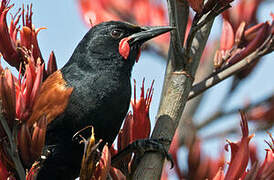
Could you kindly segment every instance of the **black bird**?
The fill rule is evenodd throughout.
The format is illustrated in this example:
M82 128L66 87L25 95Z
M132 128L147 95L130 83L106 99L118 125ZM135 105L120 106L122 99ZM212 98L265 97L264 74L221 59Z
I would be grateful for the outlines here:
M95 131L95 136L97 140L102 139L104 143L112 144L120 128L129 107L131 92L130 76L132 68L139 55L141 45L146 41L173 29L170 27L142 27L127 23L116 21L110 21L102 23L91 28L78 45L68 62L61 70L57 71L47 78L41 88L40 94L34 105L33 112L28 122L30 126L37 121L41 116L46 115L48 122L48 126L46 136L46 147L50 152L48 157L43 163L38 175L38 180L45 179L75 179L79 174L81 161L83 153L83 146L77 143L72 141L72 136L78 131L87 126L92 125Z

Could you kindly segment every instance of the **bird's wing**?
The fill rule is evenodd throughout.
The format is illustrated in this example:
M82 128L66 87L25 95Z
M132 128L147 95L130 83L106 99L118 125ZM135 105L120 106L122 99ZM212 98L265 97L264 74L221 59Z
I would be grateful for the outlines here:
M42 85L40 92L35 101L33 108L32 114L28 121L28 124L31 125L35 123L37 121L44 115L46 115L48 124L53 120L59 115L64 112L65 108L66 108L69 101L69 98L74 88L68 87L66 82L63 78L62 74L60 70L58 70L47 78L45 82Z

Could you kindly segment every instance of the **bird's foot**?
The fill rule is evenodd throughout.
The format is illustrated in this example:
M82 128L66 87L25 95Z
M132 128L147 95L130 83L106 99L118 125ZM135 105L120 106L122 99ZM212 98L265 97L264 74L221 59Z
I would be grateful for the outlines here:
M171 164L171 168L173 168L174 163L172 157L165 148L164 145L165 143L170 142L170 140L162 138L160 139L146 139L138 140L132 143L133 148L135 148L137 152L136 153L138 159L141 159L147 151L148 152L157 152L163 155Z
M130 144L125 148L123 149L111 159L112 166L116 167L120 169L118 166L120 165L120 161L122 160L128 155L132 153L136 154L135 155L133 160L133 164L131 164L131 173L135 169L146 152L157 152L163 155L167 160L171 162L171 168L173 168L174 163L172 158L170 154L167 151L164 146L165 143L170 142L170 140L162 138L158 139L144 139L138 140Z

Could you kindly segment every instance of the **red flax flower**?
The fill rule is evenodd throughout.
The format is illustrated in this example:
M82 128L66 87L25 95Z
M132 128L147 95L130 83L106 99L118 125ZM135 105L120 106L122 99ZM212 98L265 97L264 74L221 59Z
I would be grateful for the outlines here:
M271 27L273 23L271 24L268 22L258 24L246 29L246 23L244 22L241 23L236 31L236 34L234 35L233 29L230 23L224 18L223 30L221 40L221 48L217 51L215 55L214 62L215 68L220 68L222 65L227 64L231 65L236 63L243 59L249 55L262 45L268 36L272 35ZM254 65L250 69L246 69L244 73L241 74L240 77L246 77L252 70L255 64L251 64ZM235 35L235 40L233 39Z
M21 63L24 72L25 68L24 65L28 63L28 56L25 56L31 53L36 66L38 59L41 65L44 61L38 44L37 37L39 31L46 28L40 28L36 29L32 23L32 16L33 14L32 9L32 5L28 6L26 10L24 8L18 10L18 12L14 15L16 16L12 16L10 25L8 28L6 17L7 19L7 14L9 10L14 6L12 5L9 6L9 0L4 0L1 2L0 13L0 51L3 57L10 65L16 67L18 71ZM48 69L52 69L43 75L46 76L53 72L51 71L57 69L56 65L55 59L51 55L49 60L49 64ZM18 25L21 17L22 21L22 28ZM20 38L17 37L19 32Z
M134 79L134 98L131 102L133 113L129 111L124 121L123 127L122 128L118 136L118 151L120 151L126 147L131 143L139 139L144 139L149 137L150 132L151 128L149 116L149 109L152 98L153 92L153 86L154 80L151 85L151 86L148 90L147 88L146 96L143 95L145 95L144 88L144 79L143 81L141 89L141 93L140 98L137 102L136 97L136 83ZM130 162L133 156L129 155L128 156L124 158L120 166L123 166L123 169L130 172Z
M3 113L8 124L10 129L13 130L15 126L19 126L18 137L18 145L22 160L24 164L28 167L40 156L44 144L47 122L45 118L43 118L33 127L28 127L25 122L32 110L32 106L35 98L39 91L40 86L42 82L43 70L44 65L38 65L34 68L33 62L29 62L26 66L26 71L22 80L21 77L21 73L19 73L19 79L15 78L8 69L4 70L2 75L0 77L0 94L2 102L2 107ZM6 158L0 158L6 164L9 159L4 149L7 148L3 146L1 150L2 153L5 154ZM2 139L6 137L6 134L1 128L0 137Z
M82 143L83 141L85 144L85 150L82 161L80 175L80 179L95 179L106 179L108 173L110 168L111 155L107 145L104 146L101 157L99 155L97 151L97 149L100 143L100 140L96 145L95 142L94 131L92 127L92 133L89 139L90 140L83 139Z
M255 51L265 40L269 33L267 22L256 25L258 23L256 16L258 8L262 0L240 0L235 6L227 10L223 14L223 18L230 22L235 33L236 31L235 37L235 47L233 51L231 52L231 56L229 60L226 61L230 64L233 64L243 59L251 53ZM235 80L234 78L233 86L239 85L239 80L243 79L251 73L258 63L260 59L259 58L248 67L244 69L235 75ZM252 26L255 33L250 33L246 28Z
M9 2L10 1L4 0L1 2L0 13L0 51L4 58L11 66L15 66L18 70L19 69L20 59L19 54L16 48L16 43L15 41L18 30L16 27L17 21L14 22L14 19L13 19L11 27L10 32L9 31L6 20L6 17L8 12L12 7L13 6L8 6ZM11 32L12 34L9 33Z
M14 5L9 6L9 1L5 0L1 1L0 14L0 51L4 59L11 65L15 67L19 70L19 77L15 78L8 69L4 70L0 67L1 76L0 77L0 95L2 103L2 112L13 136L15 128L17 131L17 138L16 145L24 168L29 168L34 161L40 156L42 149L44 145L47 122L46 118L44 117L37 121L35 125L30 127L25 124L26 121L32 112L32 107L37 96L43 79L57 69L55 55L52 53L49 60L47 71L45 71L43 60L38 44L37 38L38 32L43 28L35 29L32 23L32 6L27 6L27 9L19 9L15 15L11 17L11 22L8 28L6 18L8 12ZM0 140L1 138L0 150L1 154L0 159L1 163L8 171L9 175L15 174L14 163L9 156L8 151L8 146L14 142L9 142L6 136L7 132L0 125ZM22 29L18 24L21 18L22 20ZM21 38L16 38L19 32Z
M0 77L0 94L2 102L2 107L3 113L11 131L14 129L14 125L19 127L18 134L18 146L23 163L26 167L30 167L33 162L41 155L42 149L44 145L47 122L46 118L40 119L37 124L33 127L28 127L25 123L32 111L32 107L36 97L39 91L42 81L44 65L39 64L39 58L35 67L34 63L35 63L32 56L28 57L29 62L25 66L26 69L23 78L20 70L18 79L15 78L8 69L4 70L2 75ZM9 158L8 157L5 150L3 149L7 148L3 146L1 152L3 152L2 157L4 153L6 157L1 159L6 165ZM1 128L0 137L1 139L6 137L6 133Z
M269 133L268 133L271 139L271 141L270 143L266 141L270 148L268 149L266 149L266 154L265 159L258 171L256 178L257 179L273 179L274 177L274 145L274 140L271 134Z
M269 22L264 22L261 27L257 29L256 27L256 35L254 35L252 39L251 35L250 37L248 33L253 31L247 31L255 27L252 27L245 31L245 34L244 34L247 40L250 38L250 41L247 41L245 47L238 52L230 58L228 59L228 63L231 64L233 64L241 60L246 57L253 52L259 47L262 45L265 40L266 40L267 36L271 34L271 26Z
M139 139L144 139L149 137L150 132L151 128L149 116L149 112L150 104L152 99L153 91L153 86L154 80L151 85L151 86L148 90L147 88L146 96L143 95L145 95L144 88L144 79L143 81L141 89L141 93L139 101L136 100L136 83L134 79L134 98L131 102L133 113L129 112L126 117L125 120L123 127L119 135L118 140L118 150L120 150L124 148L129 144Z
M240 0L235 7L231 8L227 10L223 13L223 17L231 23L234 30L235 32L236 30L242 22L246 22L249 25L257 24L256 14L259 6L262 1L263 0Z
M195 142L189 147L188 160L188 170L187 177L191 179L205 179L207 178L212 180L217 173L220 167L223 167L224 163L224 153L219 154L221 155L216 159L212 159L212 158L208 156L204 156L202 153L201 145L201 141L197 138Z
M6 121L8 127L5 127L11 129L14 127L15 121L14 122L15 114L15 96L14 79L11 73L8 69L4 70L3 70L1 66L0 84L0 88L1 110L1 116L2 120ZM5 177L11 176L9 171L13 168L14 165L11 159L8 155L7 147L8 143L9 145L7 135L5 128L1 125L3 124L1 122L0 129L0 170L0 178L6 179Z
M133 125L132 138L129 140L132 142L137 140L138 139L143 139L148 138L151 130L151 126L149 116L149 110L152 99L153 93L153 86L154 82L153 80L151 86L148 90L147 88L146 96L143 95L145 95L144 88L144 82L145 80L143 79L141 90L140 98L139 101L136 101L136 83L134 79L134 98L132 102L131 100L131 104L133 109Z
M123 149L129 145L127 144L130 144L132 138L133 124L133 116L131 111L130 110L125 118L123 126L119 133L118 138L118 151L119 151ZM116 151L113 153L117 153Z
M256 14L259 6L262 0L240 0L236 6L227 10L222 14L224 19L224 24L226 20L230 25L232 29L228 31L231 33L225 33L223 32L221 42L222 47L222 39L228 40L225 42L232 42L234 35L233 31L236 32L235 36L235 46L238 46L234 50L230 52L232 54L225 54L225 55L218 51L216 53L215 59L215 64L219 67L222 62L222 59L228 59L229 64L233 64L239 61L247 56L260 46L265 40L267 36L271 33L269 26L272 26L268 22L262 23L247 29L247 27L257 24ZM239 75L239 76L243 78L247 76L251 72L254 67L246 69L244 73ZM254 65L255 67L255 62Z
M104 146L101 155L98 151L98 147L101 142L101 141L95 144L95 140L93 128L92 129L92 134L89 139L89 140L82 138L84 143L85 143L85 150L82 161L80 175L80 179L92 180L96 180L98 179L102 180L106 180L108 176L109 174L113 180L125 180L125 176L117 169L111 167L111 149L106 145Z
M96 24L106 21L113 20L120 20L138 24L143 25L151 25L149 26L158 25L156 26L163 25L168 25L167 16L167 11L163 4L156 0L78 0L78 4L82 17L84 21L87 25ZM168 35L164 35L154 39L152 41L161 51L167 52L168 48L168 44L169 40Z
M221 34L220 45L220 50L217 50L215 54L214 63L214 67L216 68L220 68L223 63L223 60L228 56L229 56L230 51L234 44L234 34L233 29L231 25L228 20L223 19L222 36Z
M56 58L53 51L52 51L49 58L47 66L47 72L46 70L47 76L48 76L54 72L58 69L57 67Z
M215 159L210 158L212 157L205 156L202 154L201 150L201 142L198 138L190 145L188 155L188 170L189 171L185 172L179 168L179 160L177 155L179 147L178 140L178 135L177 130L171 144L170 150L169 151L172 155L174 162L174 170L178 178L181 179L187 178L188 179L212 179L217 176L217 172L219 177L221 172L218 172L219 168L224 166L225 161L224 154L223 152L222 154Z
M32 109L35 99L39 92L40 88L42 84L43 76L44 64L40 65L39 58L37 64L35 65L34 59L32 56L28 58L28 63L25 67L25 73L22 77L21 70L20 68L18 81L16 85L16 118L21 121L25 122L29 117L31 115Z
M21 31L20 32L20 39L21 47L24 47L32 52L35 62L40 58L41 63L43 63L44 62L41 54L37 39L38 32L42 29L46 29L45 28L41 28L35 29L34 25L32 23L32 16L33 14L32 9L32 5L28 6L27 7L27 11L25 17L24 19L24 17L25 11L23 6L22 15L22 20L23 26Z
M151 24L155 21L163 23L163 22L167 23L166 16L160 16L156 15L160 12L166 12L165 8L160 3L155 0L115 0L98 0L94 1L90 0L78 0L78 4L80 9L81 14L85 22L89 25L91 21L93 25L100 23L104 21L115 20L121 20L134 22L143 25L147 25ZM162 25L161 23L156 25Z
M249 134L248 125L247 121L247 117L245 113L241 111L241 123L242 137L240 141L236 143L235 143L228 141L229 144L231 149L231 159L229 163L229 167L225 176L225 180L239 179L241 177L245 174L245 170L247 166L249 158L249 151L250 153L249 146L249 142L254 135L253 133L250 137Z
M268 179L273 179L274 177L274 140L271 134L268 132L269 135L271 139L271 142L265 141L269 146L271 148L266 149L266 155L263 163L257 163L253 164L251 170L247 172L246 173L245 179L248 180L257 179L255 180Z
M13 7L8 5L10 1L3 0L1 4L0 13L0 51L4 58L10 65L15 67L19 69L21 63L26 61L23 51L28 51L32 52L36 60L39 56L42 61L42 59L36 36L41 28L36 30L32 24L32 7L28 5L26 16L24 9L22 11L20 15L20 9L18 12L12 19L11 24L9 29L6 21L7 12ZM20 17L22 17L23 25L21 30L17 27ZM20 40L16 38L19 31L20 33Z
M23 162L26 166L26 167L30 167L34 161L38 159L40 156L45 143L46 130L47 126L47 120L45 116L44 115L37 123L33 128L30 128L24 122L22 125L18 135L18 141L21 158L22 158Z

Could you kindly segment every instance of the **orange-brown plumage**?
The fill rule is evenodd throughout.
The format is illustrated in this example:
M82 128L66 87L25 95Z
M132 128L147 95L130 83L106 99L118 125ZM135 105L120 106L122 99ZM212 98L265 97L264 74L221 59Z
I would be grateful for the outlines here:
M32 114L28 121L28 125L32 125L33 124L37 121L44 115L46 115L48 125L52 120L53 120L59 115L64 112L67 106L69 99L70 96L73 90L73 88L67 87L67 85L64 79L60 70L58 70L46 79L46 80L42 85L40 92L35 101Z

